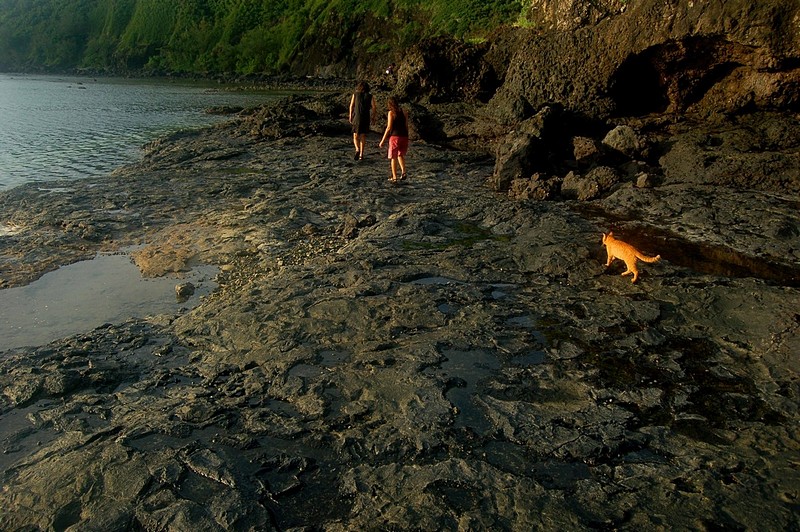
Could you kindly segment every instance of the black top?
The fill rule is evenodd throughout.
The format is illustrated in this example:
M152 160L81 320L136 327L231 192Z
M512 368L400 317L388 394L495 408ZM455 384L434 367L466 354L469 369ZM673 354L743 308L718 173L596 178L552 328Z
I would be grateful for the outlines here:
M405 113L402 110L398 113L396 113L392 122L392 127L390 131L390 136L408 137L408 128L407 121Z
M353 133L363 134L370 132L370 115L372 100L372 95L368 92L356 92L354 95L353 126Z

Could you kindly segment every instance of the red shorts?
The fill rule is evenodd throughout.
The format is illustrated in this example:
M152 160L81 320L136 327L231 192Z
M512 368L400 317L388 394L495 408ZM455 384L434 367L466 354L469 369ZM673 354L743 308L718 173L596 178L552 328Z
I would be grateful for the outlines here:
M408 137L390 136L389 141L388 158L391 159L397 158L399 156L405 156L408 150L409 142Z

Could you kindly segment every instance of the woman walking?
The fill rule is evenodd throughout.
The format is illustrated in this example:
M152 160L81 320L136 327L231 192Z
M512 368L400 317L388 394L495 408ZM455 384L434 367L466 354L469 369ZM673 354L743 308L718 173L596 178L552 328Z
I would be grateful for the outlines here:
M353 141L355 148L354 160L359 160L363 159L366 136L370 129L370 124L375 121L377 111L375 99L370 92L370 88L367 82L361 80L356 87L356 92L352 95L349 110L349 120L352 125Z
M382 147L387 138L389 139L388 157L391 161L391 165L392 177L388 180L395 183L406 178L405 156L407 152L409 144L408 133L408 114L400 106L395 96L393 96L388 99L388 109L387 126L379 146ZM397 174L397 166L399 162L401 174L399 180Z

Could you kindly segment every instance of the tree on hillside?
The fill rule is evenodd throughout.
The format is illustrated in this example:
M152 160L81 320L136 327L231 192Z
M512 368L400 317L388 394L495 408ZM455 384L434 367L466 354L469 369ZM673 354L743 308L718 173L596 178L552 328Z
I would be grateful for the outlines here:
M401 49L423 38L444 34L462 38L481 35L497 25L517 19L523 6L519 0L99 0L0 0L0 70L88 68L111 71L163 71L207 74L216 72L249 73L299 70L381 54L393 49Z

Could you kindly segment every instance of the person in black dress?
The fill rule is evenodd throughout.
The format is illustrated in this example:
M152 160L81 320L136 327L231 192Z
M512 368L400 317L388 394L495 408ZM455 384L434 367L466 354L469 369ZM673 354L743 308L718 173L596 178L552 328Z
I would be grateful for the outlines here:
M376 120L376 104L375 99L370 92L370 88L368 83L364 81L360 81L356 87L356 92L352 95L349 110L349 120L352 125L353 141L355 148L354 159L358 160L363 159L366 136L370 129L370 124Z

